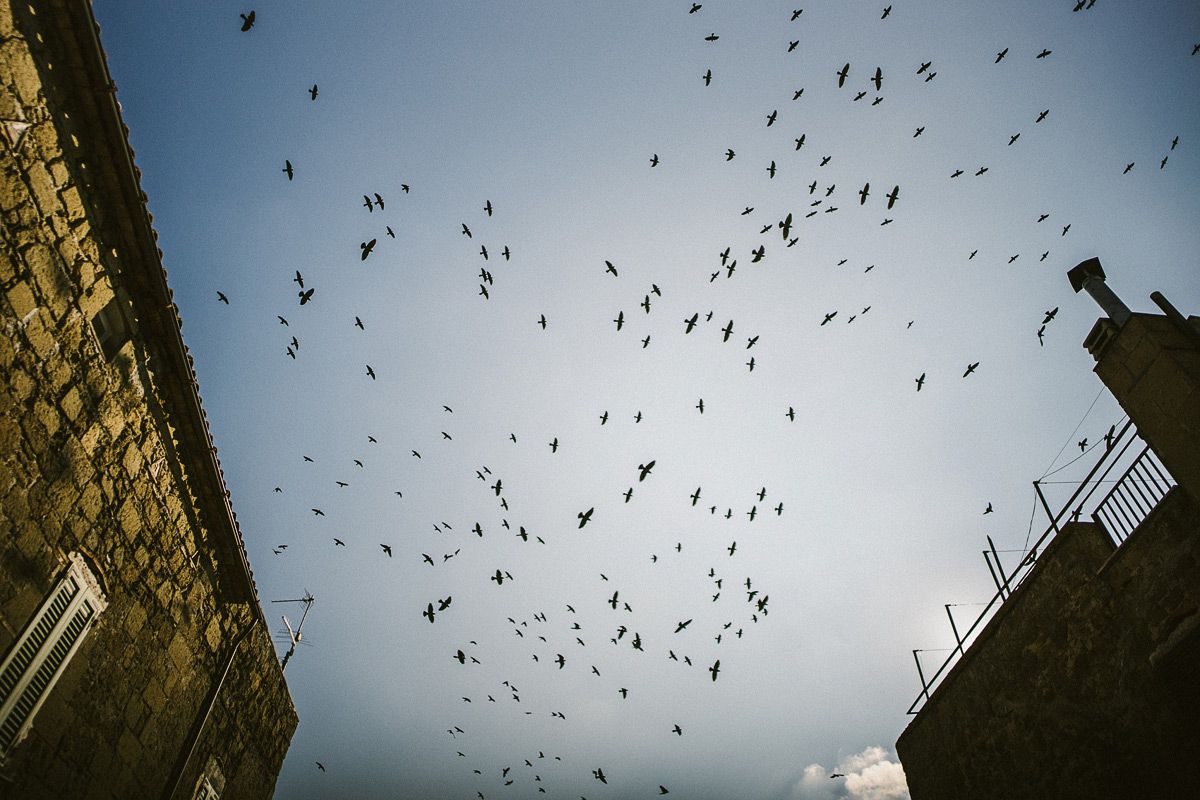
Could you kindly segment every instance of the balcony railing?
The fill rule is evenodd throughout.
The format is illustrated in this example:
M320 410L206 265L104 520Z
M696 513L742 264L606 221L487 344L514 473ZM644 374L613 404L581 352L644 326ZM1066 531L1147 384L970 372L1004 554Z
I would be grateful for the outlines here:
M1152 511L1175 483L1147 444L1110 491L1101 501L1092 515L1093 520L1104 528L1119 546Z

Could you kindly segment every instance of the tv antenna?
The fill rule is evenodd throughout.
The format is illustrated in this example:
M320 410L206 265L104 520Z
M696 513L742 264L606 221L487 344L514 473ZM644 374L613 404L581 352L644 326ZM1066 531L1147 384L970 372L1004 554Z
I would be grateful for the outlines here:
M302 641L302 627L312 605L315 601L315 597L306 589L303 597L293 599L275 600L271 603L301 603L304 607L299 624L293 629L286 615L281 616L288 633L289 647L281 662L281 670L285 670L288 662L295 652L297 644Z

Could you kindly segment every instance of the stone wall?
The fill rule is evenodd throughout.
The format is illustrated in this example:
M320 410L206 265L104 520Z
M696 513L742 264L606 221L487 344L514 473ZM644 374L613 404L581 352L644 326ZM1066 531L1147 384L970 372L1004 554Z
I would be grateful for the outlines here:
M1120 329L1109 319L1099 320L1085 344L1097 361L1095 371L1137 426L1140 435L1153 449L1169 472L1191 493L1194 500L1200 501L1200 348L1200 320L1192 318L1190 335L1163 315L1133 314Z
M896 743L914 800L1011 798L1190 797L1196 786L1193 766L1200 757L1200 692L1195 682L1200 598L1200 509L1183 487L1175 487L1118 551L1100 526L1078 522L1067 525L1042 554L1030 574L958 662Z
M162 330L178 338L177 322L155 248L136 239L150 225L143 207L115 200L139 193L135 178L112 154L128 144L93 66L99 55L88 3L62 0L33 4L0 0L0 654L5 654L59 577L70 552L81 552L94 565L109 601L38 713L28 735L0 766L0 798L161 798L203 715L203 707L241 633L248 629L175 796L190 797L198 776L212 758L227 781L224 797L269 797L297 721L253 588L204 423L186 355ZM106 354L92 322L107 306L117 329L116 350Z

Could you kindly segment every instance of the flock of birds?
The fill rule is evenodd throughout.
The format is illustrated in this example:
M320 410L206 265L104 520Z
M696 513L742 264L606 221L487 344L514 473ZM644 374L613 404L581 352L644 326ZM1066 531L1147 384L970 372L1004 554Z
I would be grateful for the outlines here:
M638 689L619 682L607 686L592 654L596 647L628 648L628 653L649 654L702 672L713 683L722 675L721 648L733 647L769 616L769 593L750 576L731 574L738 550L736 538L724 546L727 562L706 572L708 595L697 599L694 615L674 622L673 633L659 641L642 635L646 621L634 610L638 587L614 586L603 573L598 581L609 584L586 601L593 606L607 606L611 621L606 628L585 627L578 620L575 604L567 603L522 618L506 617L507 625L528 651L531 670L580 671L597 679L614 702L622 702ZM889 180L882 189L868 181L847 192L814 176L802 208L754 226L762 240L745 256L749 265L762 262L778 248L793 248L801 238L800 228L815 217L838 213L840 202L881 209L880 226L890 225L905 206L903 187ZM497 768L472 762L469 731L453 722L444 730L454 752L479 779L478 798L485 800L512 786L544 794L582 778L600 788L609 782L606 765L570 765L545 751L514 755L512 762ZM473 520L464 533L466 542L444 553L407 552L394 542L378 542L378 557L408 559L418 568L440 568L484 536L507 536L526 545L545 545L550 534L526 529L502 477L481 463L475 473L481 491L497 508L495 519ZM850 62L831 66L827 75L813 77L846 92L847 102L880 105L885 84L901 80L935 81L939 72L933 59L914 64L909 74L893 75L874 63L864 68ZM480 219L460 220L460 238L480 261L477 296L488 302L497 298L498 260L506 263L517 257L507 243L490 248L476 237L501 210L485 198ZM359 260L365 261L378 251L381 238L396 239L396 232L385 222L394 200L375 190L362 194L362 205L379 234L359 244ZM629 293L631 307L616 310L612 323L617 334L651 317L664 292L654 283ZM725 345L736 339L746 356L746 371L754 372L759 334L731 318L717 318L713 342ZM490 694L461 697L461 703L521 704L525 676L498 680ZM764 514L784 515L784 502L761 487L740 513L750 524ZM655 330L686 337L714 322L714 311L698 309ZM619 495L624 505L653 484L654 459L630 467L628 485ZM710 501L699 486L679 503L730 521L734 516L734 503ZM459 611L450 595L430 598L413 612L431 625ZM443 656L465 670L484 663L485 656L474 639ZM739 258L726 246L705 276L708 282L734 278ZM849 325L871 311L869 306L829 310L811 324L821 327L843 320ZM316 288L295 270L296 310L321 304ZM523 579L518 568L498 564L488 579L497 591ZM580 531L606 515L602 504L580 509L573 524ZM303 358L301 339L285 330L284 358ZM966 168L955 167L947 172L948 179L985 176L988 165ZM596 265L597 275L621 281L621 267L608 259ZM303 176L303 167L285 157L281 171L289 182ZM1035 334L1040 344L1059 309L1046 310ZM554 326L551 316L541 312L531 323L544 333ZM241 14L243 32L250 32L257 22L254 10ZM968 359L960 378L967 379L981 367L980 359ZM436 533L453 536L456 528L441 519L432 525ZM664 737L683 737L686 731L678 722L661 732ZM1006 47L994 53L994 65L1019 55ZM346 323L365 333L368 327L359 315L347 315ZM788 143L795 153L804 150L808 137L802 133ZM772 181L783 167L773 159L763 169ZM320 773L337 770L336 762L328 758L315 764ZM667 795L672 790L663 783L646 787L648 794ZM835 157L824 153L813 161L816 174ZM701 48L715 44L721 37L715 32L698 38ZM363 377L374 382L379 377L373 364L363 363ZM1036 60L1050 59L1054 51L1042 47L1028 56ZM721 79L708 68L700 77L706 87ZM767 129L779 122L778 108L763 116ZM927 388L927 373L913 377L917 393ZM1074 12L1091 10L1097 0L1078 0ZM1048 107L1031 120L1035 126L1046 122L1052 112ZM795 9L788 20L798 27L803 21L803 9ZM317 83L306 89L310 102L318 102L319 88ZM549 709L549 716L565 723L567 716L561 709ZM686 14L702 16L703 3L692 3ZM641 348L650 347L653 333L643 329ZM797 416L794 406L778 412L790 422ZM798 49L802 38L788 39L786 53ZM654 152L648 166L654 170L665 162ZM545 443L551 453L559 452L558 436ZM346 539L332 537L331 547L349 548ZM277 314L279 327L291 328L286 314ZM1024 132L1015 131L1006 144L1014 147ZM738 157L730 147L723 152L726 163ZM217 300L229 306L231 297L217 290ZM600 427L609 423L609 411L598 414ZM694 405L698 414L706 413L703 397ZM286 542L272 550L278 557L286 554ZM756 209L747 205L739 216L751 217ZM879 20L887 21L893 9L884 7ZM532 683L545 678L538 671L527 676ZM454 441L451 431L440 430L442 440ZM323 508L311 507L314 517L325 517ZM791 101L800 100L805 89L793 91ZM398 187L406 197L413 189L406 183ZM1071 224L1062 225L1060 237L1069 235ZM914 129L913 139L924 135L924 126ZM353 459L357 469L365 469L364 459ZM1174 151L1180 140L1175 136L1167 152ZM337 487L349 487L351 482L338 478ZM1039 225L1051 217L1043 212L1036 221ZM1010 265L1022 255L1016 252L1007 258ZM1127 174L1136 166L1130 161L1122 170ZM681 540L673 547L677 554L685 547ZM658 563L661 554L650 553L651 562ZM421 453L413 448L411 458L422 459ZM1168 157L1164 155L1158 168L1166 168ZM454 409L442 407L448 420ZM974 260L978 249L965 256ZM990 501L984 514L993 513ZM379 444L372 435L367 444Z

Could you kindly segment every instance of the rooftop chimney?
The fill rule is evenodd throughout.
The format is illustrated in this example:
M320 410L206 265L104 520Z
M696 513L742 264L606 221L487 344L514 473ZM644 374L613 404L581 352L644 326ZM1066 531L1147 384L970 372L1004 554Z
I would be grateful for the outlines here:
M1098 258L1091 258L1080 263L1068 272L1068 278L1073 289L1078 293L1082 288L1092 297L1118 328L1123 326L1131 315L1130 310L1112 291L1105 282L1105 274Z

